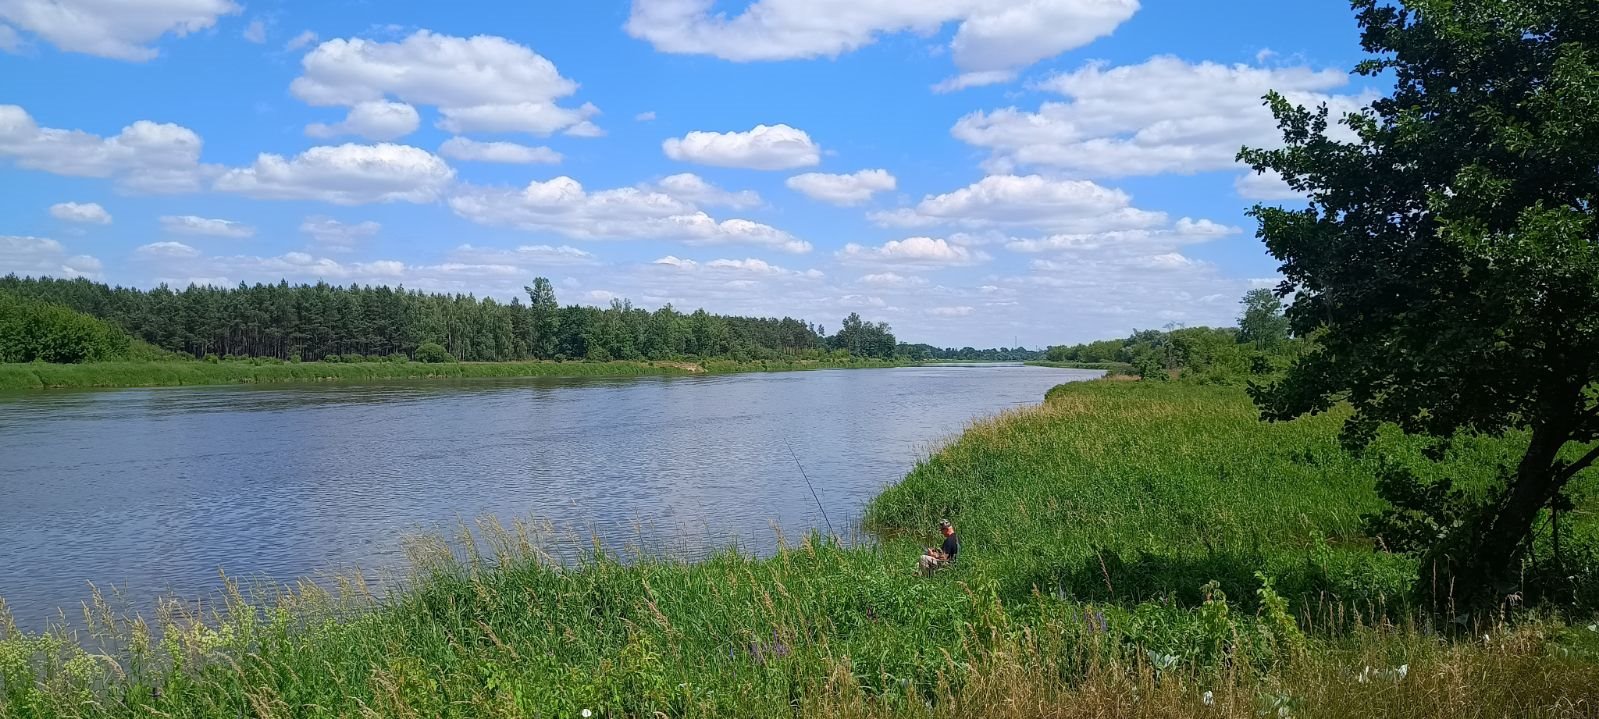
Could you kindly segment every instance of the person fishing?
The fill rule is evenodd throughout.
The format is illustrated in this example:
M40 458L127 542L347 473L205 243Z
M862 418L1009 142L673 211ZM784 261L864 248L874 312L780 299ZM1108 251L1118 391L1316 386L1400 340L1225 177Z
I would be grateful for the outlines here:
M919 571L922 576L930 576L938 569L949 566L955 559L959 549L959 541L951 524L948 520L944 520L939 523L939 529L944 538L940 547L928 548L919 560Z

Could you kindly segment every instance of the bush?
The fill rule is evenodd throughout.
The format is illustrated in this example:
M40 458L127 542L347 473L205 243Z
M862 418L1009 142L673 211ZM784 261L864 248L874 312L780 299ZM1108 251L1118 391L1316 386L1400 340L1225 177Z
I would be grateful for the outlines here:
M131 339L118 328L106 322L61 306L16 297L0 292L0 362L23 362L76 363L127 358L130 350Z
M391 353L384 359L387 361L393 363L404 363L409 361L409 357L402 353Z
M433 342L427 342L418 347L415 354L415 359L420 362L429 363L447 363L457 361L443 346Z

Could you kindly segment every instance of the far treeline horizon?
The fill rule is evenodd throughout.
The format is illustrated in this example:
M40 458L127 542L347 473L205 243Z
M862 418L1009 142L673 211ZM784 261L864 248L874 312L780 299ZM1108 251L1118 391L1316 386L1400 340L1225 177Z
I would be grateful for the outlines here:
M1277 318L1279 338L1260 339L1262 330L1184 328L1175 332L1176 354L1159 349L1161 332L1134 330L1128 338L1044 349L948 347L898 341L887 323L867 321L851 312L833 334L802 319L718 315L701 309L685 314L668 304L651 312L618 298L605 308L559 304L550 280L539 276L526 289L528 301L427 292L385 286L271 283L227 287L193 285L178 291L163 284L151 290L109 285L82 278L21 277L14 274L0 277L0 306L11 319L0 318L0 361L73 363L119 359L260 358L288 361L359 361L390 359L466 361L731 359L737 361L859 358L885 360L1049 361L1128 365L1171 370L1214 362L1181 362L1176 355L1195 352L1210 356L1220 346L1247 342L1262 351L1288 340L1278 301L1266 289L1249 292L1241 324L1250 325L1251 312ZM1219 361L1240 368L1248 363L1242 354ZM1206 349L1184 349L1204 335Z

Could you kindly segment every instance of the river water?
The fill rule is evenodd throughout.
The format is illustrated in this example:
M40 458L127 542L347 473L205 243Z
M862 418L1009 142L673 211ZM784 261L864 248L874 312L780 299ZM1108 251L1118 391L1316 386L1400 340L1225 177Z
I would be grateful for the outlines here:
M355 385L272 385L0 394L0 592L21 626L38 629L61 607L72 617L92 584L116 588L137 609L165 592L192 599L217 590L220 569L245 580L276 582L357 568L371 570L403 566L405 535L449 530L460 520L491 516L552 522L559 536L594 538L613 550L630 547L693 556L734 544L754 553L773 549L778 528L790 538L826 524L788 449L796 453L837 533L847 536L865 502L974 419L1038 401L1054 384L1097 377L1101 373L1003 364L725 375L712 377L430 381Z

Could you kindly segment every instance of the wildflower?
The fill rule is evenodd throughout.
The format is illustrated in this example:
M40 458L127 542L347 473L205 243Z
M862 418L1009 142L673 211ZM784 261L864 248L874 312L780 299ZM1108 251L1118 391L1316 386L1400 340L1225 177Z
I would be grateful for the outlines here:
M1205 706L1212 706L1214 703L1214 697L1212 691L1207 690L1202 695L1202 701Z
M592 716L592 711L586 708L581 710L580 715L586 719Z
M1408 664L1404 664L1399 667L1395 672L1396 677L1401 680L1405 678L1408 674Z

